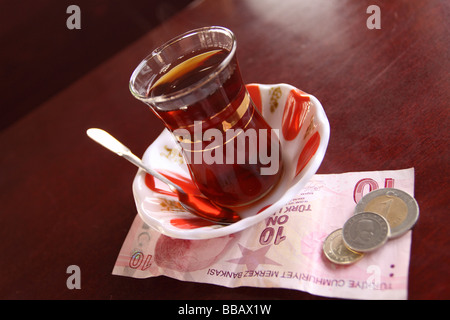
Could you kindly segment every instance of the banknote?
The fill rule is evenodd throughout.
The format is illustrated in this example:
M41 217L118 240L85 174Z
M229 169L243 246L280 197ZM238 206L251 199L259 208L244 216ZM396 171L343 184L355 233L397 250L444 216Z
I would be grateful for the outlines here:
M203 240L187 240L171 238L149 227L137 215L122 246L112 273L118 275L136 278L148 278L162 275L184 281L206 283L228 287L247 286L265 288L276 287L304 291L319 296L355 299L407 299L408 277L412 231L388 241L381 247L373 251L365 253L363 258L351 265L343 265L335 264L326 258L323 252L323 243L329 234L338 229L353 215L357 203L368 192L382 188L397 188L414 196L414 168L400 170L353 172L334 174L315 174L302 191L281 209L265 220L243 231L218 238Z

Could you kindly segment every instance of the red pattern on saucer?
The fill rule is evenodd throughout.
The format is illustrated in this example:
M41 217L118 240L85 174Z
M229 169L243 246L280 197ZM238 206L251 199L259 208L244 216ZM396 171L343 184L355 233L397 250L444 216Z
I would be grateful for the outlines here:
M329 124L324 111L319 101L314 97L288 84L263 85L259 84L250 84L246 86L250 96L256 107L271 127L277 131L282 146L284 174L281 180L271 193L261 201L237 211L242 218L240 221L226 226L218 225L185 211L179 203L175 194L168 186L139 169L133 184L133 191L138 212L143 220L150 226L170 237L185 239L208 239L230 235L249 227L269 217L280 210L287 203L298 194L318 168L325 154L329 139ZM146 151L143 157L145 163L177 184L181 184L192 192L198 191L173 139L168 131L164 130Z

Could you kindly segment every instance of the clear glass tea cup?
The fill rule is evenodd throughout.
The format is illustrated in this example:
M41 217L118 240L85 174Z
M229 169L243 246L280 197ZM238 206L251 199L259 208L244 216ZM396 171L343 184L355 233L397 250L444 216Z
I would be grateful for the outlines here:
M267 194L279 180L282 173L281 147L276 131L269 126L255 106L247 91L240 72L236 55L236 37L230 30L222 27L206 27L190 31L175 38L156 49L140 63L133 73L130 80L130 92L138 99L147 104L156 115L173 134L179 144L193 180L200 191L213 202L225 207L239 207L248 205L258 200Z

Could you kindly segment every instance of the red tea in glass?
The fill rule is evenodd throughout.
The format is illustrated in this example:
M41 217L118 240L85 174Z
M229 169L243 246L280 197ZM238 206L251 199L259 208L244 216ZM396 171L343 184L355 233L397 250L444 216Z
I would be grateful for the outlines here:
M269 192L280 178L282 171L281 147L277 136L261 115L253 103L242 80L236 56L236 41L232 31L221 27L209 27L191 31L174 39L156 50L140 64L131 77L130 88L134 96L149 105L154 112L174 135L180 145L193 180L200 191L211 200L222 206L235 207L247 205L258 200Z

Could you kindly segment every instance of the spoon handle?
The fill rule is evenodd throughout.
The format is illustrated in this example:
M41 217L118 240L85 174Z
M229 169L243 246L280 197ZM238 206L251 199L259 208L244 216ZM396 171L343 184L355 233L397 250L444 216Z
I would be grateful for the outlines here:
M87 135L92 139L107 149L120 156L137 166L161 181L165 183L171 187L175 188L178 192L185 193L180 187L159 173L145 165L140 158L133 154L129 148L124 145L111 135L107 132L101 129L95 128L91 128L87 130Z
M165 183L171 187L175 188L178 192L185 193L179 186L175 184L171 181L161 174L145 165L140 158L135 155L130 151L130 152L122 154L121 156L138 167L142 169L149 174L150 174L161 181Z

